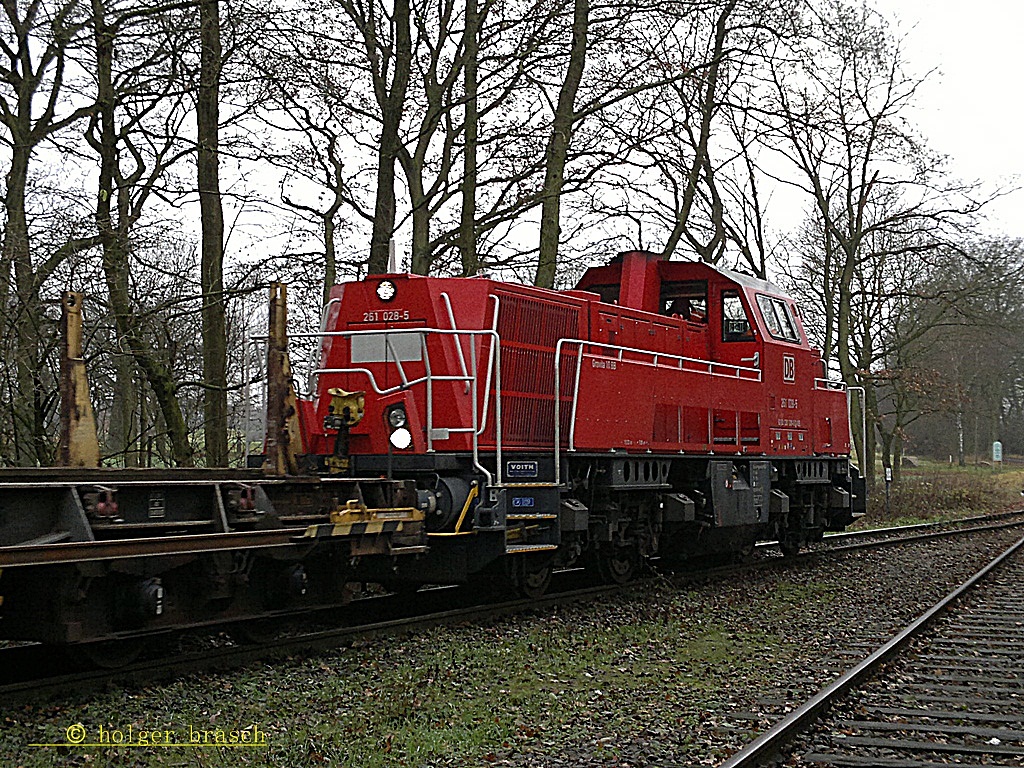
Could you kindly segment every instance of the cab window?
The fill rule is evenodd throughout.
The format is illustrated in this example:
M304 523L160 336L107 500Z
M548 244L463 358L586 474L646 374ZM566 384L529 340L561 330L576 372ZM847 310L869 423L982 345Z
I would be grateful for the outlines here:
M672 317L680 317L693 323L707 323L707 281L680 281L663 283L660 298L661 314Z
M727 342L736 341L754 341L754 334L738 291L732 290L722 291L722 339Z
M590 292L599 294L601 303L613 304L617 304L619 299L621 286L618 284L607 284L591 286L585 289Z
M781 340L799 343L801 339L798 328L790 307L783 298L761 294L757 294L757 303L766 327L769 332L773 337Z

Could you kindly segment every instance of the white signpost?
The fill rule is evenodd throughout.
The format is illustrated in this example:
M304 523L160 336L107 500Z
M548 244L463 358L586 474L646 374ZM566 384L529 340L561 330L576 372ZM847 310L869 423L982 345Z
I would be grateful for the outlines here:
M999 441L994 441L992 445L992 456L993 462L997 464L1001 464L1003 460L1002 449L1002 443Z

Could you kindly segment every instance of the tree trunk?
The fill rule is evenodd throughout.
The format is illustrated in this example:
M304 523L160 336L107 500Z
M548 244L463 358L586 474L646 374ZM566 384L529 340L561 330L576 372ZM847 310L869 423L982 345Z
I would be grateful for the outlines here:
M560 203L568 154L571 144L575 115L575 102L586 62L590 7L589 0L575 0L572 30L572 40L567 71L560 90L545 158L545 178L543 188L538 263L534 285L553 289L558 263L558 251L560 239Z
M864 381L865 389L866 433L864 444L864 453L862 470L869 483L873 482L875 475L876 443L875 435L876 429L878 410L877 396L874 388L869 381Z
M689 219L701 178L701 169L705 168L705 176L709 187L714 190L713 169L709 161L709 143L712 131L712 123L716 110L716 93L728 30L727 22L736 5L736 0L731 0L720 10L716 25L715 39L707 75L707 82L701 103L701 121L698 141L684 190L682 204L676 214L676 222L663 250L664 256L671 256L675 251L681 239L687 232ZM715 244L713 239L702 255L702 260L712 262ZM723 236L720 215L715 223L716 238Z
M424 275L429 275L432 260L430 250L430 234L429 230L431 217L427 201L424 196L422 166L417 164L418 158L414 157L410 160L411 167L408 174L410 201L412 205L412 241L411 270L413 274Z
M121 456L125 467L139 467L138 425L136 419L136 410L138 406L137 391L132 358L117 351L114 358L115 381L110 418L108 454L116 454Z
M870 480L874 478L874 443L873 412L868 402L870 391L868 383L861 378L851 358L851 331L852 283L854 275L855 259L850 249L844 248L842 252L845 257L844 267L838 286L839 307L836 315L837 329L836 349L843 381L849 386L864 386L864 396L860 405L865 411L866 430L862 430L859 408L854 409L851 431L858 451L862 474Z
M139 321L132 309L128 287L127 254L120 238L114 236L103 244L103 270L118 332L126 341L133 358L145 376L156 397L168 433L174 465L190 467L194 464L192 448L189 439L188 427L183 417L173 373L154 356L139 334Z
M330 299L330 291L337 281L337 264L335 239L336 225L334 219L337 211L333 207L324 217L325 265L323 299L324 307Z
M212 467L226 466L228 462L227 430L228 426L226 313L224 297L223 268L224 223L219 190L219 86L222 57L219 17L219 0L199 0L200 18L201 68L197 108L197 172L202 230L201 278L204 393L203 397L206 464Z
M116 129L114 116L115 104L112 73L113 51L113 34L104 21L102 0L93 0L94 21L97 59L97 105L94 120L99 120L99 135L93 144L100 157L98 194L94 217L102 245L102 267L118 334L125 339L134 360L149 382L159 403L171 440L173 462L180 466L192 466L193 461L187 426L183 417L172 372L162 365L141 336L140 321L133 310L130 296L128 251L129 233L126 190L115 190L114 185L118 159ZM125 393L135 390L129 374L120 394L128 401L134 400ZM112 214L112 202L116 195L122 210L119 221L115 223ZM123 412L130 422L129 407L135 403L124 402ZM121 384L122 373L119 365L118 378Z
M396 211L395 168L399 140L397 135L398 119L391 118L385 113L378 159L376 186L376 198L369 259L367 268L368 274L379 274L387 271L388 265L390 242L395 230Z
M382 125L377 167L377 190L368 269L368 274L378 274L387 271L391 239L394 233L396 216L395 165L401 143L400 128L411 71L412 59L412 40L410 26L410 0L395 0L393 17L394 41L394 71L390 91L386 82L379 83L376 89L381 110ZM375 73L375 78L383 77L381 73Z
M13 393L12 402L14 449L14 462L20 466L34 466L42 462L44 456L37 439L39 433L37 405L41 402L38 373L39 343L38 324L42 310L40 305L29 245L26 209L26 193L29 163L32 148L16 141L12 151L11 165L6 178L5 208L7 213L3 247L4 261L13 267L14 285L11 319L14 329L15 346L14 350L17 391Z
M459 242L463 276L474 276L480 268L476 250L476 203L478 120L477 97L477 78L479 23L477 0L466 0L466 19L464 39L465 57L465 88L464 165Z

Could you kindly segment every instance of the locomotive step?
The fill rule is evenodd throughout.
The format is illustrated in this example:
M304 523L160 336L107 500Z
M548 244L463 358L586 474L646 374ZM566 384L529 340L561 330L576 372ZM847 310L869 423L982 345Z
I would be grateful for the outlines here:
M557 515L551 514L510 514L506 516L506 521L530 521L553 520L557 519Z
M504 488L559 488L565 485L561 483L547 482L515 483L514 483L505 482L500 486Z
M554 551L558 549L558 546L553 544L524 544L520 545L506 546L506 554L515 554L536 552L549 551Z
M402 555L423 554L429 552L429 547L424 545L416 545L412 546L389 547L389 555Z

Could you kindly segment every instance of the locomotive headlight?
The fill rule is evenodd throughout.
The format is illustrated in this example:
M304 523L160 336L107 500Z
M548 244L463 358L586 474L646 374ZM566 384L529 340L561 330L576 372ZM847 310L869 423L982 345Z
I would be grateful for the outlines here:
M407 422L407 415L405 409L399 406L390 410L388 414L388 422L392 429L397 429L405 426Z
M412 443L412 436L409 430L403 427L393 430L389 438L391 445L395 448L401 450L407 449Z
M395 284L389 280L383 280L377 285L376 294L380 300L386 302L390 301L395 297L397 290Z

